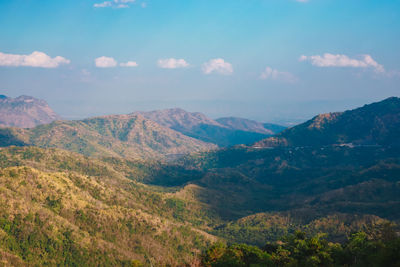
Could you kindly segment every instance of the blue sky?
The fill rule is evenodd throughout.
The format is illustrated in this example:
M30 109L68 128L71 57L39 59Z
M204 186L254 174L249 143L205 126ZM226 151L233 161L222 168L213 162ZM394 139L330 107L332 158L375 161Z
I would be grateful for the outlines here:
M309 118L316 113L346 109L400 94L400 1L344 0L173 0L168 1L154 0L73 1L67 0L0 0L0 93L15 97L22 94L30 95L47 100L54 110L66 118L80 118L89 116L173 107L181 107L190 111L200 111L215 118L229 115L246 117L264 121L295 121Z

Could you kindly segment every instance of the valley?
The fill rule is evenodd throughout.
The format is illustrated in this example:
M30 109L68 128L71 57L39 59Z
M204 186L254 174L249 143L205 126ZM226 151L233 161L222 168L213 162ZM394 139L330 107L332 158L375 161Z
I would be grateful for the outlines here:
M285 130L276 126L275 132L254 121L231 118L212 120L199 113L190 113L179 109L98 117L74 121L57 121L29 128L0 128L0 256L14 266L44 265L167 266L199 265L208 261L205 255L221 244L241 243L262 248L267 244L281 244L285 238L301 231L309 237L324 233L326 241L345 244L354 233L362 231L371 237L389 225L397 232L400 215L400 152L399 139L400 98L391 98L353 110L318 116L304 123ZM220 143L215 137L229 139L230 135L241 136L240 140L248 140L248 134L260 134L264 139L245 144ZM198 131L218 127L217 131ZM229 251L230 247L220 247L221 251Z

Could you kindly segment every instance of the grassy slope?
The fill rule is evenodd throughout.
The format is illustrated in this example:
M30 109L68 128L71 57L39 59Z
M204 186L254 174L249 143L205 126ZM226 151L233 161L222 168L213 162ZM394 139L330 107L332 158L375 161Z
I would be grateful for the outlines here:
M178 199L172 194L157 192L151 188L127 179L108 164L56 149L46 150L25 147L2 149L0 153L0 208L0 249L4 255L13 255L26 263L47 264L69 264L90 265L101 263L108 265L118 265L131 264L135 259L148 264L152 263L177 265L183 262L190 262L200 249L216 239L195 227L205 224L203 212L199 209L198 204Z

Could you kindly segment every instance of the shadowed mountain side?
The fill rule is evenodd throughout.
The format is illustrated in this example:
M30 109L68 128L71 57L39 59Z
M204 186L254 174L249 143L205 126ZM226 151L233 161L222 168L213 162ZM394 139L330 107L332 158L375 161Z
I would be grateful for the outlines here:
M169 167L167 171L163 173L163 179L158 179L152 182L161 185L195 184L203 187L199 200L205 202L225 219L234 219L257 212L306 210L304 213L324 215L334 212L371 214L390 219L400 219L400 189L399 185L400 169L400 150L396 148L389 148L363 147L353 148L332 146L323 148L271 149L251 149L244 147L230 148L180 159L182 165L175 165L175 168ZM192 177L178 174L181 173L196 172Z
M146 112L136 112L132 114L140 114L148 119L156 122L163 126L170 128L183 134L203 141L213 143L223 147L241 144L251 144L271 135L271 132L267 130L263 131L255 131L251 128L247 129L243 129L243 127L237 128L222 124L209 118L203 114L198 112L188 112L179 108L172 108L174 109L169 109Z
M284 130L286 127L280 125L268 123L262 123L252 120L242 118L234 117L225 117L227 118L222 118L216 119L217 122L230 128L233 129L245 131L261 133L262 134L271 135L276 134Z
M337 144L370 145L400 145L400 98L395 97L391 97L380 102L374 103L349 111L324 114L319 115L304 123L286 130L275 136L258 142L253 146L258 147L293 146L319 146Z
M0 147L5 147L13 145L18 146L23 146L27 144L22 140L22 137L18 134L20 130L21 129L13 128L0 128Z
M249 145L270 135L268 135L255 132L244 131L240 130L234 130L212 125L204 124L200 124L195 126L189 131L180 131L185 135L207 142L217 144L218 146L225 147L241 144Z
M283 131L288 128L288 127L276 124L269 123L265 123L263 124L264 128L271 130L275 134L277 134Z
M138 115L113 115L93 118L77 121L58 121L45 125L41 125L31 129L13 129L2 133L9 138L6 142L6 137L0 138L1 146L27 144L42 147L56 147L83 154L84 155L98 157L117 157L119 156L134 159L147 158L164 158L168 155L183 154L211 149L215 146L186 136L180 133L159 125Z

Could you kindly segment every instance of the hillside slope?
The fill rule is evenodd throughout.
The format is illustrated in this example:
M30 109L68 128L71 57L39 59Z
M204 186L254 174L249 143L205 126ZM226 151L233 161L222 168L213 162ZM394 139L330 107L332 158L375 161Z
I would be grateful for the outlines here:
M115 170L110 164L58 149L43 149L32 147L11 147L0 149L0 257L21 266L27 265L102 266L138 266L139 262L149 266L181 266L192 261L196 255L216 238L197 228L204 223L204 212L199 211L198 204L178 199L172 195L162 193L150 187L125 178L124 175Z
M182 133L182 134L207 142L213 143L223 147L241 144L250 144L269 136L271 133L267 131L263 132L233 128L218 122L209 118L203 114L198 112L188 112L182 109L176 108L169 109L146 112L136 112L132 114L139 114L150 120L157 122L161 125Z
M379 102L374 103L349 111L324 114L319 115L304 123L286 130L275 136L256 143L255 147L293 146L319 146L337 144L344 144L351 143L355 145L400 145L400 98L392 97Z
M49 123L53 121L61 119L48 105L44 100L40 100L29 96L22 96L15 98L11 98L0 94L0 127L14 127L29 128L37 126L37 125Z
M399 148L363 147L352 148L331 146L322 148L295 148L255 149L244 147L230 148L181 159L181 168L171 168L165 174L163 180L159 179L154 182L159 185L184 185L184 190L192 191L190 184L201 186L201 190L197 190L197 195L199 200L206 203L225 219L235 219L259 212L267 212L290 211L307 218L313 218L339 212L344 213L371 214L384 218L395 220L399 220L400 194L400 153ZM188 170L198 170L203 175L184 176ZM182 176L187 179L181 180Z
M31 129L0 129L0 146L15 145L32 145L42 147L56 147L83 154L88 156L101 157L119 156L133 159L146 158L164 158L169 155L182 154L211 149L215 146L189 137L165 127L163 127L152 121L146 119L139 115L114 115L112 116L97 117L78 121L58 121L45 125L41 125Z

